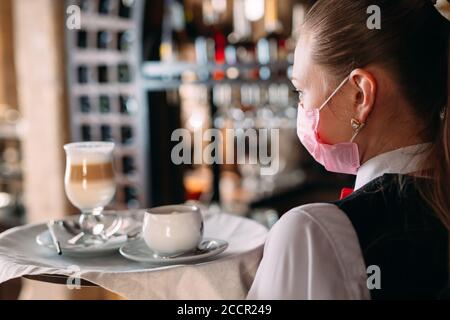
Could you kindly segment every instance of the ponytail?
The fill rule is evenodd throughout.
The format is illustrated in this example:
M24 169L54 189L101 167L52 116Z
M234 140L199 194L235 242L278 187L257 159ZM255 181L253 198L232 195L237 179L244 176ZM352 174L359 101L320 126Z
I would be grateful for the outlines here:
M420 189L421 194L426 201L434 210L446 228L450 231L450 121L449 116L450 94L450 31L448 36L447 57L447 102L441 113L440 127L433 146L429 156L425 161L429 163L433 163L431 177L432 175L431 183ZM450 237L449 242L450 245Z

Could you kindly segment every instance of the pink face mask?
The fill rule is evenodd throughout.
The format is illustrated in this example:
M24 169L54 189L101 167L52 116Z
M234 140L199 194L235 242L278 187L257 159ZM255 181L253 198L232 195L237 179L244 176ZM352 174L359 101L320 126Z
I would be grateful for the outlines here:
M344 143L340 143L333 145L326 144L321 142L317 132L320 116L320 112L347 81L348 76L336 89L322 105L320 108L315 108L307 110L300 106L298 107L297 126L297 134L301 142L315 160L324 166L328 171L356 175L357 170L360 166L360 158L357 144L353 142L359 131L358 129L353 136L350 142Z

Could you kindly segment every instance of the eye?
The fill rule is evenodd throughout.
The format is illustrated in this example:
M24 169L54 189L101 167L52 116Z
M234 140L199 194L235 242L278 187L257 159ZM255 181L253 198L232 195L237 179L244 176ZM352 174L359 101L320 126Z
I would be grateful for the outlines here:
M293 90L292 90L297 96L298 94L298 98L301 103L303 96L303 93L304 95L303 91L295 89Z

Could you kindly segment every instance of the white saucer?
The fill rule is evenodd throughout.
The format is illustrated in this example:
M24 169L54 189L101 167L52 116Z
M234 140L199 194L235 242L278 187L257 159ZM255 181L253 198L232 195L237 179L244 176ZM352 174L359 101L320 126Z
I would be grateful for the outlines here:
M125 257L131 260L141 262L166 265L193 262L205 259L219 254L226 250L228 246L228 242L222 240L210 238L204 238L196 249L193 251L171 257L161 257L155 254L146 244L143 238L138 238L138 239L127 242L120 248L119 252Z

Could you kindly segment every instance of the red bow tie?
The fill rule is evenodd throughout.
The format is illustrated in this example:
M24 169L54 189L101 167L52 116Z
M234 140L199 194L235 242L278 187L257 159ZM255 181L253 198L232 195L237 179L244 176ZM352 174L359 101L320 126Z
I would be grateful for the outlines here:
M340 200L341 200L345 198L351 194L354 190L353 188L343 188L341 189Z

